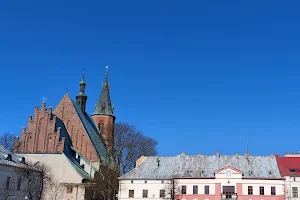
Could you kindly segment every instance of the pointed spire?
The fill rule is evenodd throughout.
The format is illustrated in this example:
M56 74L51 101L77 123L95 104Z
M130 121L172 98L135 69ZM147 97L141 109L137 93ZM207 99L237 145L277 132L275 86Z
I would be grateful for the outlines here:
M98 101L95 107L95 111L94 111L93 115L105 115L114 116L113 113L113 105L111 104L110 93L110 88L108 80L108 66L106 66L105 80L104 81L102 85L102 89L99 100Z
M80 82L80 90L76 97L76 103L79 107L83 113L85 113L86 105L87 97L85 93L85 91L86 83L84 79L85 75L85 68L83 69L82 80Z

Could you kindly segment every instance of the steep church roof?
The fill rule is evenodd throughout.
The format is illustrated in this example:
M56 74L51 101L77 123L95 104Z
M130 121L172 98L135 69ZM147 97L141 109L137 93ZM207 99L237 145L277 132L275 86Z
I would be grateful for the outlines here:
M101 161L106 162L109 157L105 144L102 140L101 137L101 135L98 130L94 122L91 118L86 112L84 113L82 113L82 112L78 106L75 101L74 101L68 96L72 102L73 105L76 110L79 117L85 129L97 152L99 157L100 157Z
M106 71L105 78L105 79L102 85L102 89L100 97L95 107L95 111L94 111L93 115L103 115L114 116L113 111L113 106L111 102L110 95L110 88L108 80L108 71Z

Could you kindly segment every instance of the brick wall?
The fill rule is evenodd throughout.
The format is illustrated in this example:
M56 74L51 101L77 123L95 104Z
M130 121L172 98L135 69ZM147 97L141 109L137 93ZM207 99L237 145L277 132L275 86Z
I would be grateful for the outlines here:
M84 127L70 98L68 94L65 94L53 112L53 113L63 121L66 127L73 144L73 145L84 157L90 161L96 161L94 162L100 161L100 160L96 151Z

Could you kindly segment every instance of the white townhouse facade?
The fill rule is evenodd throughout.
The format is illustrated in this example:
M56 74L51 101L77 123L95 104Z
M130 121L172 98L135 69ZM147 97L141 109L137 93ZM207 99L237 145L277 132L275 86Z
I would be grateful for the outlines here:
M225 155L221 155L218 151L215 155L186 155L184 152L176 156L162 157L158 156L142 157L138 160L134 169L126 174L120 177L120 188L118 196L119 200L124 200L135 199L139 200L152 199L171 199L194 200L273 200L284 199L284 178L282 178L277 164L276 157L272 155L268 156L264 156L234 155L229 156Z
M0 145L0 200L18 200L27 199L29 194L29 183L33 187L40 184L41 178L39 171L33 168L28 166L24 157L18 156L10 152ZM30 193L34 195L37 194L38 190L30 190Z

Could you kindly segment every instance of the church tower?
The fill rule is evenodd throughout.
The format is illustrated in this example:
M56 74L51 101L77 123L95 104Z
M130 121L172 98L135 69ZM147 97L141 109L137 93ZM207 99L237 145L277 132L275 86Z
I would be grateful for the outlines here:
M106 70L105 79L102 85L102 89L100 97L95 107L95 111L92 115L92 117L100 132L109 151L113 149L114 139L114 123L116 118L113 113L114 112L114 108L112 104L111 105L110 92L110 88L108 80L108 66L106 66Z
M85 91L86 83L84 79L85 74L83 73L82 79L79 85L80 85L80 90L78 94L76 96L76 103L84 115L86 108L87 94L86 96Z

